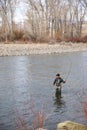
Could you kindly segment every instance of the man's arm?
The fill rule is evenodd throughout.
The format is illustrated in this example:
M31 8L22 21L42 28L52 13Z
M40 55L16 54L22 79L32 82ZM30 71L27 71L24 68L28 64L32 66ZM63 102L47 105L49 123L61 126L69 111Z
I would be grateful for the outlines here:
M53 83L54 86L57 80L56 78Z
M63 83L66 83L66 81L64 81L61 77L61 81L59 82Z

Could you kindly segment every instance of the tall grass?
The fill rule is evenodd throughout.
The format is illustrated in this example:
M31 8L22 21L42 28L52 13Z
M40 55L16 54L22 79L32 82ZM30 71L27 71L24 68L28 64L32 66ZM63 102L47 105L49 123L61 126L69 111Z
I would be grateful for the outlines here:
M29 106L32 115L34 116L32 116L33 118L31 122L31 123L30 127L26 122L25 124L25 117L20 115L18 110L16 110L16 112L18 119L17 125L20 130L34 130L38 129L38 130L43 128L44 127L45 117L44 110L42 110L38 112L37 111L35 108L35 105L33 100L32 99L31 97L30 102L30 108Z
M87 96L85 100L83 103L83 109L85 114L86 120L87 118Z

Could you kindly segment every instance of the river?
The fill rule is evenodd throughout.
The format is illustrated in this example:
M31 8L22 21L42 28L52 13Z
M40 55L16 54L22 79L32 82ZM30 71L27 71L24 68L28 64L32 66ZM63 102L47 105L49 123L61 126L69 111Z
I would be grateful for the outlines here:
M33 129L33 125L35 128L35 114L42 112L44 115L44 122L43 127L46 129L51 130L56 129L56 125L61 122L68 120L73 121L84 124L87 124L85 116L84 116L82 100L83 102L85 99L86 94L87 90L87 84L86 80L87 74L87 52L72 52L74 53L52 54L37 55L23 56L18 56L0 57L0 128L3 130L19 130L20 128L20 120L22 119L26 126L27 126L31 129ZM55 97L55 92L56 88L57 87L53 86L53 82L57 73L60 73L62 77L66 80L66 83L62 85L62 98L59 99Z

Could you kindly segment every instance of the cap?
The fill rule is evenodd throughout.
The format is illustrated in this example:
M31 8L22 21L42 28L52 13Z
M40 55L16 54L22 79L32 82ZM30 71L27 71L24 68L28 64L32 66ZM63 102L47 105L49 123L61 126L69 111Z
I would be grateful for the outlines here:
M57 75L56 73L56 76L60 76L59 72Z

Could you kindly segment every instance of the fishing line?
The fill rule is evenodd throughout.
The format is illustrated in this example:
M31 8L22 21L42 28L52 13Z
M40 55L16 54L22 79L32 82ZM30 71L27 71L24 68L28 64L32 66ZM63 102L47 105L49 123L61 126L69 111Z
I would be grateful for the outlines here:
M70 58L71 57L68 57L70 61L70 64L69 69L67 75L65 79L65 81L67 81L70 75L72 67L72 62Z

